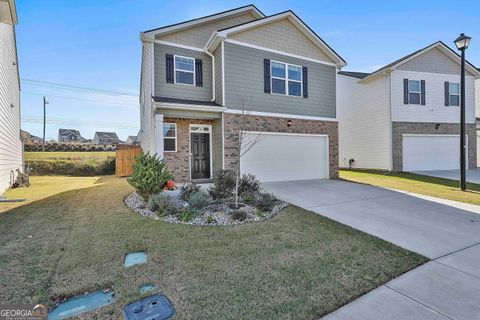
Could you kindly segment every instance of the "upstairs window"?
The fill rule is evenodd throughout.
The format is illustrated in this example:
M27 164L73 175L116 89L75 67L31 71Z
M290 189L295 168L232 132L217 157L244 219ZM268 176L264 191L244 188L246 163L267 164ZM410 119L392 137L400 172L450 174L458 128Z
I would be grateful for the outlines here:
M284 63L276 61L271 61L271 92L277 94L281 94L285 95L301 97L302 93L302 67L300 66Z
M174 55L175 83L178 84L195 85L195 59L187 57Z
M458 83L454 83L450 82L448 87L449 89L448 95L449 101L449 105L452 106L459 106L460 92L459 94L460 87Z
M421 92L420 81L418 80L408 80L408 98L409 104L420 104L420 98Z

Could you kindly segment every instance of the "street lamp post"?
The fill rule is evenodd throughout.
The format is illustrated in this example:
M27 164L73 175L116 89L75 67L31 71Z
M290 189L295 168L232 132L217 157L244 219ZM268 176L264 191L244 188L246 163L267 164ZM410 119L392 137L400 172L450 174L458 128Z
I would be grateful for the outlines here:
M467 36L463 33L454 41L457 49L461 51L461 67L460 100L460 187L462 191L466 191L466 162L465 155L466 151L465 140L465 50L468 48L471 38Z
M43 98L43 138L42 151L45 152L45 140L46 122L46 105L49 104L49 103L44 95Z

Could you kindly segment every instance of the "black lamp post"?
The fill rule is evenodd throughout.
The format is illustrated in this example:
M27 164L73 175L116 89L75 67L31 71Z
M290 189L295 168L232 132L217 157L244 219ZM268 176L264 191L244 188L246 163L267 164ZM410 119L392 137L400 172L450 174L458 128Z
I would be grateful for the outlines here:
M461 68L460 101L460 187L462 191L466 191L466 164L465 153L466 149L465 142L465 51L468 47L471 39L471 37L466 36L463 32L454 42L457 48L457 49L461 51Z

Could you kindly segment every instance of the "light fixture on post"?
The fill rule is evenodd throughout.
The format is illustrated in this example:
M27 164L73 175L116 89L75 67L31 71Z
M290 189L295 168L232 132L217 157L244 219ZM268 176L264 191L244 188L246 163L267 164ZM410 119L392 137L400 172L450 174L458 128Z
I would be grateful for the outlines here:
M468 47L470 43L471 37L466 36L463 32L454 42L457 48L457 49L461 51L461 73L460 96L460 187L462 191L466 191L466 159L465 152L466 154L465 135L465 51Z
M287 127L291 127L292 123L292 120L289 119L287 122Z

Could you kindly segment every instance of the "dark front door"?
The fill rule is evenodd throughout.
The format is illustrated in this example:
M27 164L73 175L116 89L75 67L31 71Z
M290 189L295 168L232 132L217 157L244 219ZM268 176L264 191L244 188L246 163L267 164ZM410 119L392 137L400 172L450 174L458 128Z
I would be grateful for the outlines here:
M191 179L205 179L210 178L210 152L209 133L191 133L191 151L192 155L191 164Z

